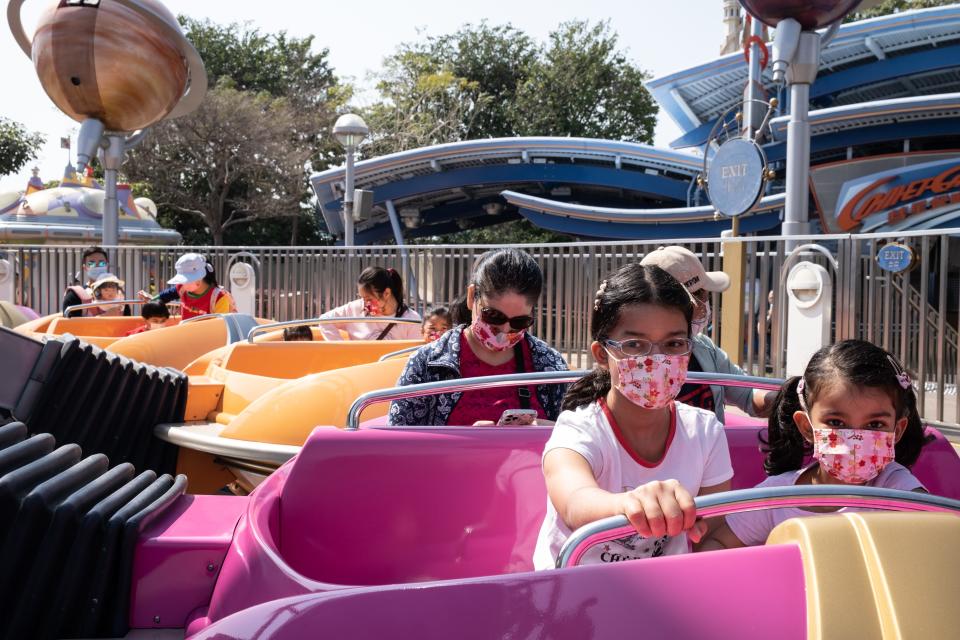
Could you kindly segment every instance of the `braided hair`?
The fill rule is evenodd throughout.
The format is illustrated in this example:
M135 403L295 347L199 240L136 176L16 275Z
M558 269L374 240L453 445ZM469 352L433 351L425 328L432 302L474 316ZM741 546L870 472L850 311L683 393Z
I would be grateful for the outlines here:
M645 266L638 263L629 263L605 279L601 284L595 298L591 320L591 336L594 342L604 342L618 325L622 308L629 305L650 304L679 309L683 313L689 328L694 309L693 301L687 290L665 270L655 266ZM598 367L570 386L563 400L562 410L571 410L587 405L606 395L612 386L609 370Z

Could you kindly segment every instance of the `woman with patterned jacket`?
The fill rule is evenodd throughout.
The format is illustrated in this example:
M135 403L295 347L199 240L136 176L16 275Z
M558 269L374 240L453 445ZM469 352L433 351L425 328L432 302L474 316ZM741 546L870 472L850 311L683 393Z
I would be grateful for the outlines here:
M455 326L437 340L422 347L410 358L398 382L398 386L475 377L501 375L521 372L565 371L569 368L560 353L527 332L534 322L534 307L541 294L543 278L540 268L530 255L517 249L500 249L484 253L476 263L466 297L467 306L471 312L470 324ZM390 406L389 421L390 425L417 425L430 426L494 424L507 409L529 409L537 411L537 424L551 424L559 414L566 385L553 384L527 387L508 387L442 394L394 401Z

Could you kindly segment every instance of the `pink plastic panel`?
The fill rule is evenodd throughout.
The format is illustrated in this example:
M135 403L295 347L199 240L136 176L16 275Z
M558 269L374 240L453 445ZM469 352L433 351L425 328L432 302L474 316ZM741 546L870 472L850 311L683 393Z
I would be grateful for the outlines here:
M293 569L314 580L338 584L369 585L468 577L529 570L533 548L547 502L539 459L550 428L462 429L411 430L315 431L291 471L281 496L279 550Z
M255 607L229 617L192 637L196 640L258 639L285 640L313 637L346 638L365 640L388 638L446 639L531 638L717 638L801 640L806 637L805 587L799 550L793 544L691 555L427 585L414 589L399 587L362 589L290 598Z
M224 557L231 543L235 526L249 501L246 497L189 495L181 497L171 508L141 534L135 551L132 584L130 623L133 628L168 627L182 627L189 614L197 608L208 604ZM153 622L158 615L160 623Z

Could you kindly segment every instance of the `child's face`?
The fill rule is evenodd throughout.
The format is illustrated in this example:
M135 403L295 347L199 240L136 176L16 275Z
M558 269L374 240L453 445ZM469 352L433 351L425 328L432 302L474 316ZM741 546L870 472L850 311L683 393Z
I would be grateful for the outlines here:
M892 399L884 389L873 387L861 387L840 381L833 381L823 386L809 410L809 420L803 411L799 411L794 414L794 420L806 441L813 442L812 428L876 430L895 433L898 441L905 429L908 421L906 417L898 418Z
M114 284L104 284L98 288L95 294L96 298L100 300L114 300L121 299L119 288Z
M205 287L205 283L203 279L200 280L182 285L181 284L181 289L189 293L197 293Z
M689 337L689 327L683 312L676 308L650 304L628 305L620 310L618 322L608 338L619 342L626 340L646 340L654 343L652 353L660 353L659 344L677 338L685 339ZM599 366L611 371L611 381L615 387L619 382L619 374L616 366L611 366L611 358L604 345L595 341L590 347ZM619 358L622 354L613 354Z
M156 317L146 319L146 324L149 331L161 329L165 327L166 322L166 318Z
M422 333L424 340L430 342L436 340L444 333L450 329L450 324L443 319L435 315L428 317L424 323L422 329Z

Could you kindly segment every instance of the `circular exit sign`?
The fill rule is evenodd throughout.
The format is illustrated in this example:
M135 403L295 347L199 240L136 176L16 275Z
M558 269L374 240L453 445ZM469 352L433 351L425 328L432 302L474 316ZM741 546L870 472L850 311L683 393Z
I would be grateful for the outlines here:
M915 265L917 256L911 247L904 244L896 243L889 243L880 248L877 252L876 258L878 265L882 270L894 273L902 273L908 271Z
M751 140L740 138L734 138L724 142L714 155L707 171L707 190L711 203L718 212L727 217L739 216L751 210L758 202L763 191L765 158L759 146Z

